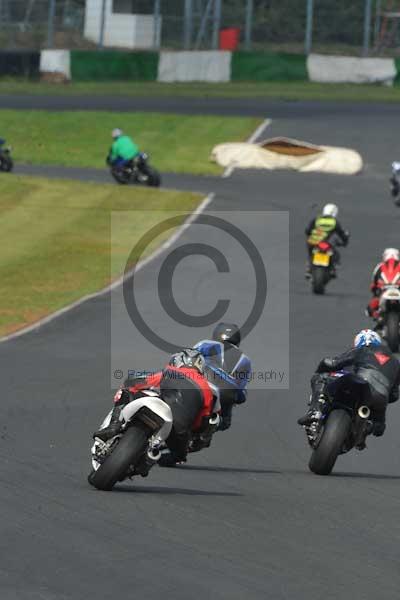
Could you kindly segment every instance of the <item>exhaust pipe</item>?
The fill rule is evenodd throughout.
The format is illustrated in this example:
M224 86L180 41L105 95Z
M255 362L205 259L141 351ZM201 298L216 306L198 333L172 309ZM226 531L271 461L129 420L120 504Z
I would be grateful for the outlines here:
M358 409L358 416L363 419L368 419L370 415L371 411L370 411L369 407L365 406L360 406Z
M160 459L161 455L161 451L158 449L156 449L150 448L147 453L148 458L153 461L157 461Z
M220 417L217 412L216 414L211 416L209 419L209 424L212 425L218 425L220 421Z

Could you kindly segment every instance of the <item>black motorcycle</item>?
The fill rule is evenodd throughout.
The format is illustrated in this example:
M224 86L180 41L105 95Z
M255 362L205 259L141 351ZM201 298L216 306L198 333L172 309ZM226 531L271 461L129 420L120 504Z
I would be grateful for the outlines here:
M5 146L5 140L0 140L0 171L5 172L11 172L14 166L12 157L11 156L11 146Z
M304 427L312 453L309 463L309 469L314 473L320 475L329 475L333 468L339 455L347 453L352 449L362 450L366 448L366 438L372 431L373 425L370 419L371 410L363 401L365 388L369 385L354 373L346 371L339 371L328 374L325 395L326 407L322 419Z
M125 164L120 166L111 164L110 156L107 157L107 162L111 167L111 176L120 184L126 185L130 183L139 184L155 187L159 187L161 183L161 177L158 171L149 164L149 159L148 155L144 153L141 153L130 161Z

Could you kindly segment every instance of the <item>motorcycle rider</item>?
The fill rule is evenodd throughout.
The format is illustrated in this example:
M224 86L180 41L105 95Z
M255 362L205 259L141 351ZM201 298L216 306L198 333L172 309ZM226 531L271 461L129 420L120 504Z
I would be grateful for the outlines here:
M400 288L400 259L399 250L395 248L386 248L383 252L381 262L377 264L373 272L370 288L373 296L369 302L366 309L366 314L374 319L378 319L379 299L385 285L396 285Z
M383 345L381 338L376 332L369 329L363 329L355 336L353 348L335 358L323 358L311 380L312 391L309 409L306 414L297 421L298 425L305 426L321 419L328 407L329 399L326 390L331 378L328 373L340 370L346 367L351 367L357 377L367 384L363 402L371 409L372 427L372 433L376 436L382 436L386 427L386 412L387 404L397 401L399 397L400 371L400 364L387 346Z
M129 136L125 135L121 129L117 128L112 131L112 137L113 141L107 160L108 164L119 167L124 166L140 154L139 149L135 142Z
M222 322L215 327L211 340L202 340L194 346L204 356L207 368L207 378L218 388L221 407L221 419L218 430L223 431L229 429L231 425L233 406L246 402L246 388L251 372L251 364L249 358L240 350L241 336L239 327L235 324Z
M201 353L193 349L187 348L173 355L163 370L144 377L139 377L128 379L124 382L124 387L119 389L114 397L114 406L110 422L107 428L96 431L93 436L105 441L117 435L121 430L122 423L120 419L122 408L137 397L141 396L141 391L153 387L159 388L161 399L170 406L173 417L173 428L167 440L169 452L162 456L159 462L162 466L171 466L180 462L185 462L192 430L201 434L210 441L217 425L212 426L208 423L214 409L214 395L212 386L204 375L205 367L205 361Z
M306 228L305 233L307 237L307 245L308 259L306 271L306 276L308 279L311 275L311 263L312 251L314 247L323 241L329 241L335 235L340 238L343 246L347 246L349 238L349 232L345 231L337 219L339 210L336 204L328 203L323 207L322 214L311 220ZM336 248L333 248L334 253L333 258L332 277L336 276L335 264L339 264L340 260L340 255Z

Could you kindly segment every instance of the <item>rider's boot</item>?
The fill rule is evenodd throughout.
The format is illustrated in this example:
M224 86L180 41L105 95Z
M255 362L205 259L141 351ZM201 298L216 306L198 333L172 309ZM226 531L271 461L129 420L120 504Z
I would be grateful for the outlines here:
M386 428L386 424L384 420L374 420L372 426L372 435L373 435L377 437L381 437L384 433Z
M231 427L232 417L233 404L231 403L225 403L227 404L223 404L222 409L220 415L220 421L217 427L217 431L224 431L230 428Z
M162 467L173 467L185 462L187 456L190 434L181 430L178 434L173 426L173 428L170 435L167 440L168 450L163 451L158 463Z
M162 454L161 458L159 459L158 464L162 467L174 467L179 465L187 461L186 454L177 454L176 452L169 450L165 450Z
M297 423L302 426L306 426L320 420L325 412L327 404L327 399L325 393L325 382L319 375L312 379L312 392L307 413L302 417L297 420Z
M109 425L105 428L97 430L93 435L93 438L98 438L103 441L107 441L121 432L122 424L120 420L120 416L123 405L119 404L114 406L112 413L111 418Z

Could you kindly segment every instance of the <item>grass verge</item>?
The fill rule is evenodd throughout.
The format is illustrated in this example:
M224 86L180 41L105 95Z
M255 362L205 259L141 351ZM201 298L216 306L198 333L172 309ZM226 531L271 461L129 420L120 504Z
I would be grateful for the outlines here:
M110 132L115 127L120 127L133 136L141 149L150 153L152 162L157 169L164 171L200 174L221 174L221 168L209 160L210 152L215 144L230 141L244 141L261 121L255 118L249 118L206 116L189 116L169 114L145 113L120 113L76 111L71 112L21 111L1 110L0 117L2 122L1 133L14 148L14 160L26 163L83 167L105 168L105 159L111 141Z
M140 188L124 188L68 181L1 175L0 216L2 223L2 252L0 258L0 337L28 325L87 294L103 288L121 273L121 257L127 256L141 236L162 219L165 211L170 211L167 216L183 215L182 211L192 212L201 201L201 196L196 194ZM118 243L114 245L111 253L111 215L116 220L118 228ZM161 236L147 250L148 255L162 240Z
M129 82L75 82L65 85L50 84L14 79L0 78L0 94L76 95L123 95L137 97L155 96L159 97L174 96L206 98L211 97L236 98L262 98L272 100L284 100L288 101L303 100L369 102L400 102L400 85L389 87L380 85L336 84L323 84L304 81L233 82L229 83L187 83Z

